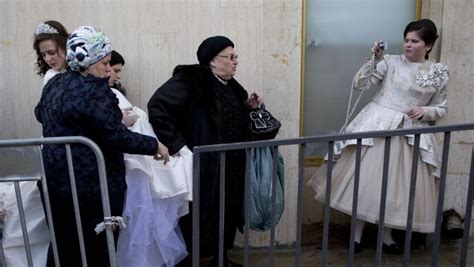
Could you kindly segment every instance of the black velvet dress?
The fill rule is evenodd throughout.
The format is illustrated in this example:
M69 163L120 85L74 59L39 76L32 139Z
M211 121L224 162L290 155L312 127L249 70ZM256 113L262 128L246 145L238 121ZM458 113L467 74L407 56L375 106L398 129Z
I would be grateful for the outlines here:
M78 73L70 71L53 77L43 89L42 97L35 109L35 116L42 125L44 137L81 136L89 138L99 146L104 156L111 210L112 216L120 216L123 210L124 194L126 187L123 153L154 155L158 149L158 143L154 138L129 131L121 122L122 118L122 113L118 106L118 100L108 86L106 79L97 78L91 75L84 77ZM72 201L72 196L64 145L44 145L42 151L51 206L53 221L61 266L82 266L80 256L79 244ZM93 151L84 145L72 144L71 149L83 231L88 266L108 266L109 262L105 232L97 235L94 230L95 226L104 219L101 199L97 160ZM48 259L48 266L54 266L51 252Z

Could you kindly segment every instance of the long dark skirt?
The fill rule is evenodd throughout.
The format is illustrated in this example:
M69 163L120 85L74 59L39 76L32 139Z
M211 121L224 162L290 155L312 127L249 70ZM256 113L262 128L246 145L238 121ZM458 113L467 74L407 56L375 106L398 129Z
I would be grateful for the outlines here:
M82 266L79 242L73 206L72 197L69 196L50 194L50 197L54 227L60 262L61 266ZM79 196L81 218L84 242L88 266L109 266L109 258L105 231L97 235L94 229L98 223L102 222L104 217L103 213L102 204L100 196L96 197L83 197ZM120 216L122 212L124 200L124 193L109 193L112 216ZM50 245L47 266L55 266L52 248ZM115 233L115 241L117 240L118 234L118 229Z

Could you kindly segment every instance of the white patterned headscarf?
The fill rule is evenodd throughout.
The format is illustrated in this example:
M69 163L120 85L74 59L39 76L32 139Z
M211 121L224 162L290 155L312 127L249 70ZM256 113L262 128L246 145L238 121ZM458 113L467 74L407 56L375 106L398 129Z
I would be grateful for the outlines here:
M67 54L66 59L69 66L73 71L83 71L91 65L96 63L111 53L112 49L109 38L99 31L90 26L81 26L71 33L67 41Z

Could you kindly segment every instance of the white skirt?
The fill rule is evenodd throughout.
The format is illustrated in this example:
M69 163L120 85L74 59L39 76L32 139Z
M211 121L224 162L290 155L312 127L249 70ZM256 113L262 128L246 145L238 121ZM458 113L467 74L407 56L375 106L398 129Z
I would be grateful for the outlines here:
M50 240L50 233L48 229L41 199L40 192L35 181L20 182L20 188L26 220L28 237L29 239L33 263L34 266L46 266L47 257ZM6 216L4 220L2 241L2 245L4 252L5 262L7 267L28 266L26 254L26 249L24 245L23 234L20 221L20 217L15 193L14 184L10 182L0 183L0 202L3 202L3 207L6 212Z
M388 227L399 229L406 229L409 199L411 172L412 167L413 149L405 137L392 137L390 153L386 207L384 223ZM362 146L361 156L360 176L357 212L357 218L374 224L378 224L381 197L384 153L384 139L374 139L374 146ZM438 186L435 177L431 175L433 168L419 158L418 162L413 224L413 231L429 233L434 232L438 190ZM353 185L354 181L356 146L350 145L343 149L341 156L333 166L331 196L331 207L352 216ZM308 183L316 192L315 199L323 203L325 202L326 180L327 170L325 162L316 172Z
M179 218L182 214L182 206L188 204L185 194L176 195L168 198L159 199L154 197L154 193L151 187L150 178L148 174L138 169L128 171L126 177L128 186L123 216L127 221L127 227L121 231L117 245L117 260L118 266L174 266L182 260L187 255L185 242L181 234L178 222ZM156 177L153 179L158 179L161 177Z

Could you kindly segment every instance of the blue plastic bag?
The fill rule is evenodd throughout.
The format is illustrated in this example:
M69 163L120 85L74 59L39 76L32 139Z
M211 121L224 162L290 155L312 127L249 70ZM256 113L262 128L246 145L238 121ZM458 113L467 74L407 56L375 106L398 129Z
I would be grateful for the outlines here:
M266 231L271 229L272 221L272 185L273 163L273 156L270 147L252 148L252 156L250 166L250 211L249 225L250 229L258 231ZM276 205L275 224L277 224L283 212L284 208L284 164L282 156L278 153L277 168L276 191Z

